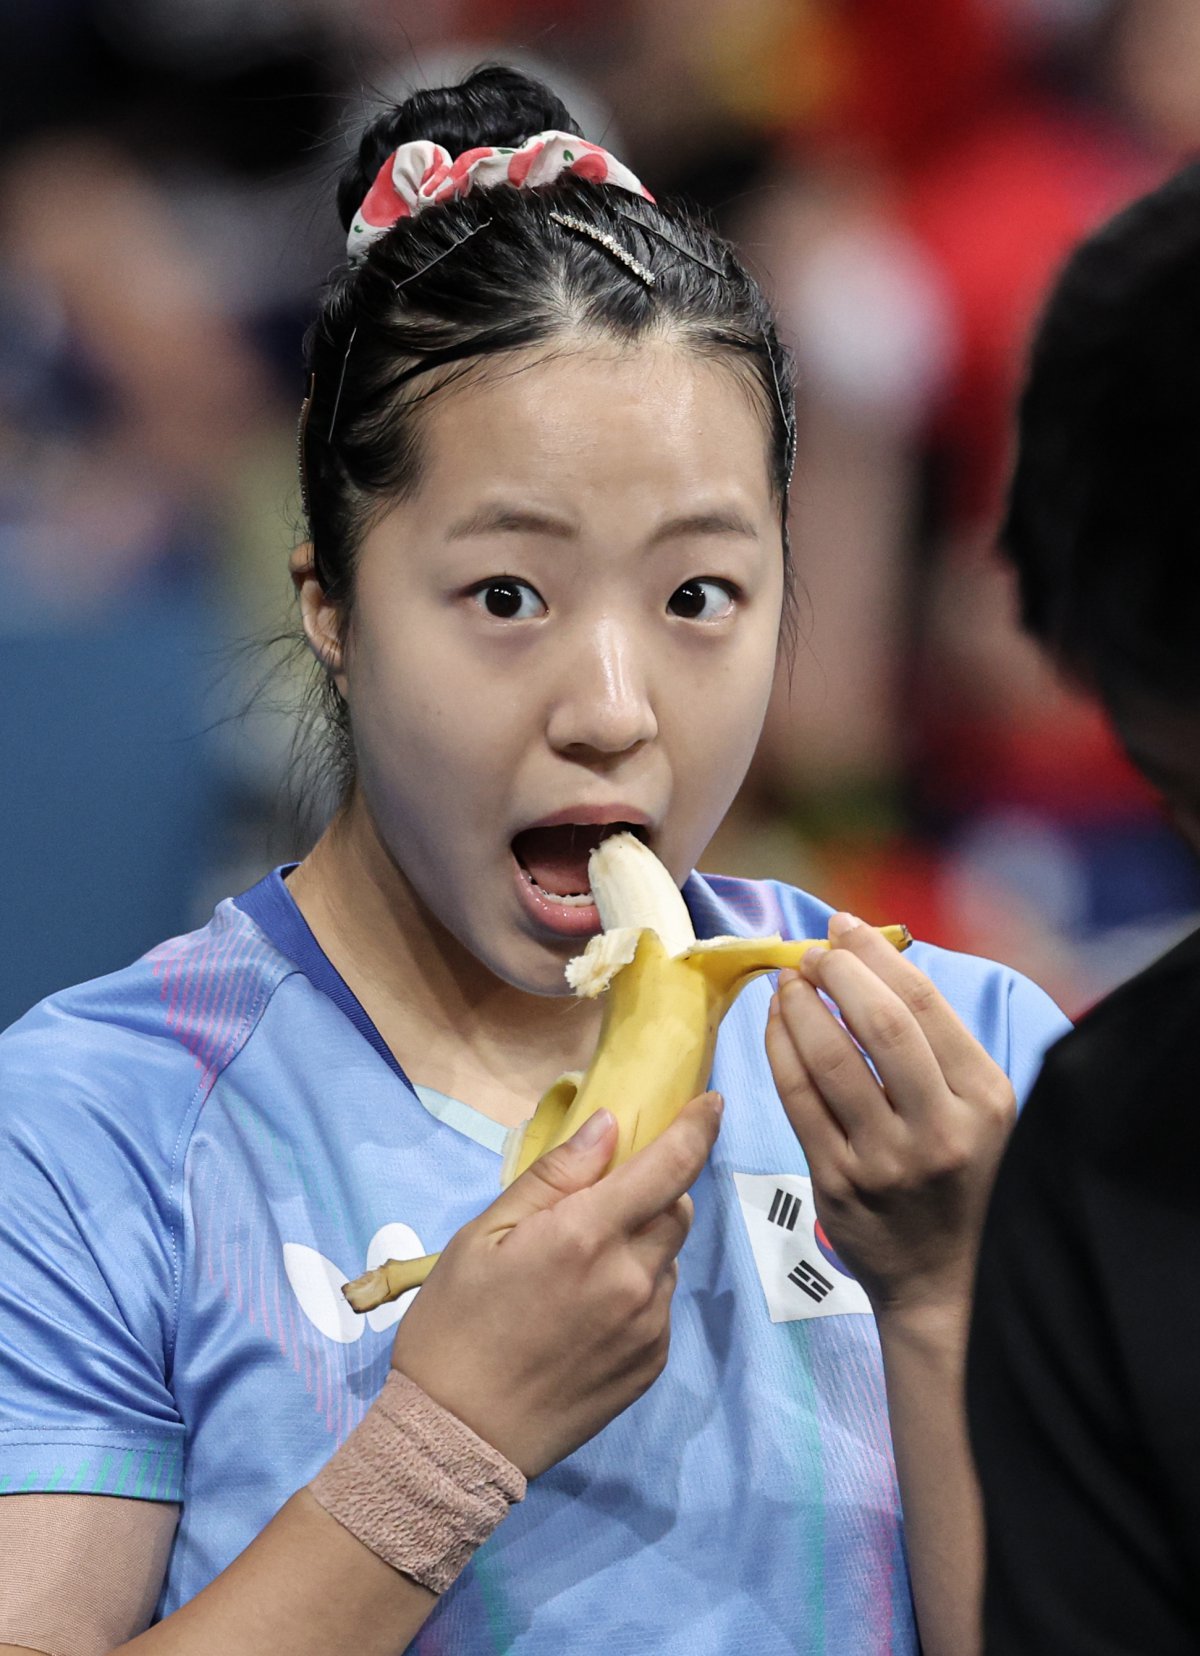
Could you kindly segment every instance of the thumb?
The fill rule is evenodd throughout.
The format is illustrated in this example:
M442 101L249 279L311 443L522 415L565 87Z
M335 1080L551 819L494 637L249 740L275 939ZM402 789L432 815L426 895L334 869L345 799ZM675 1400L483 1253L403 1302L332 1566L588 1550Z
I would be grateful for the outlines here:
M529 1215L550 1208L566 1196L594 1184L606 1172L616 1148L619 1126L611 1111L601 1108L587 1118L570 1139L543 1154L492 1204L487 1213L488 1230L508 1229Z

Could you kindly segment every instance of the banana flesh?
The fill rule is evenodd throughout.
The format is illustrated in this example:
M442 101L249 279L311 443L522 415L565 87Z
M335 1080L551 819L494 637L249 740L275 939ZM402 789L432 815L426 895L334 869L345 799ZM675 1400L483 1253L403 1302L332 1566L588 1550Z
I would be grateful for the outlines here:
M612 1165L618 1165L662 1132L690 1099L703 1091L710 1075L719 1026L742 988L757 975L800 964L809 949L829 947L825 940L784 941L779 937L697 939L683 897L667 869L634 834L620 833L605 839L591 855L588 876L604 929L567 967L567 980L580 997L606 996L598 1046L587 1071L562 1075L541 1099L530 1121L510 1133L500 1180L505 1187L545 1152L564 1142L599 1108L609 1108L619 1124L618 1142ZM410 1261L391 1261L342 1290L355 1311L367 1311L422 1283L438 1258L437 1254ZM883 932L899 950L912 942L905 926L891 926Z

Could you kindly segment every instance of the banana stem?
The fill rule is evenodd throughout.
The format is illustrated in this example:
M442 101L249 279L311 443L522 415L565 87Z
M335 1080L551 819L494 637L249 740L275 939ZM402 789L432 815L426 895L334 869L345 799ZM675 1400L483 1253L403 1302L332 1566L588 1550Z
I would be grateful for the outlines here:
M342 1292L354 1311L361 1314L394 1300L404 1293L424 1283L440 1256L436 1253L405 1261L389 1259L383 1265L344 1285Z
M773 940L753 938L724 938L708 943L700 941L685 956L688 965L700 970L710 983L732 998L752 978L785 968L798 969L807 953L814 950L827 950L831 946L825 939ZM881 934L900 952L912 943L911 935L903 924L880 927Z

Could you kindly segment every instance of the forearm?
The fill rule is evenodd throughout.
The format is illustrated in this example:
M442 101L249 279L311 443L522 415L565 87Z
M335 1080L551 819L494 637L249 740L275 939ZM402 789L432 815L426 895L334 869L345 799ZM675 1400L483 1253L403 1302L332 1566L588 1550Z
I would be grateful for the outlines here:
M980 1620L984 1551L982 1505L969 1448L964 1397L964 1372L969 1306L881 1316L878 1320L884 1361L889 1411L916 1614L924 1656L974 1656L982 1649Z
M373 1406L312 1483L291 1499L248 1549L192 1602L149 1633L121 1648L186 1653L219 1649L233 1656L267 1656L286 1649L290 1656L326 1656L352 1649L359 1656L392 1656L405 1648L473 1553L525 1491L524 1474L493 1447L399 1371L393 1370Z
M286 1649L290 1656L338 1656L351 1649L359 1656L398 1656L415 1636L437 1602L437 1596L380 1559L328 1514L305 1488L292 1497L249 1547L220 1576L180 1610L119 1649L145 1656L201 1656L218 1649L226 1656L275 1656Z
M216 1648L226 1656L268 1656L287 1650L289 1656L336 1656L351 1648L357 1656L396 1656L414 1638L437 1601L437 1596L382 1561L326 1512L306 1489L300 1489L233 1564L172 1616L118 1648L145 1656L205 1656Z

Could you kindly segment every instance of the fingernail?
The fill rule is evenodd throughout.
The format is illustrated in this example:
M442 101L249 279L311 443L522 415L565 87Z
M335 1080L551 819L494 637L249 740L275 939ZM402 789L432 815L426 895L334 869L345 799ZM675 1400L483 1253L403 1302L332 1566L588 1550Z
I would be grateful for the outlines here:
M609 1109L599 1109L589 1116L569 1141L571 1148L582 1152L596 1147L608 1133L615 1119Z
M801 964L801 975L810 982L817 980L820 974L823 959L829 951L823 948L813 948L806 953Z
M831 937L841 937L860 927L862 923L860 919L851 913L842 911L834 914L831 918L828 925L828 932Z
M800 974L796 969L789 967L785 967L778 972L777 979L778 988L781 988L788 982L798 979Z
M715 1116L720 1120L723 1114L725 1103L722 1093L713 1091L710 1095L713 1101L713 1108Z

